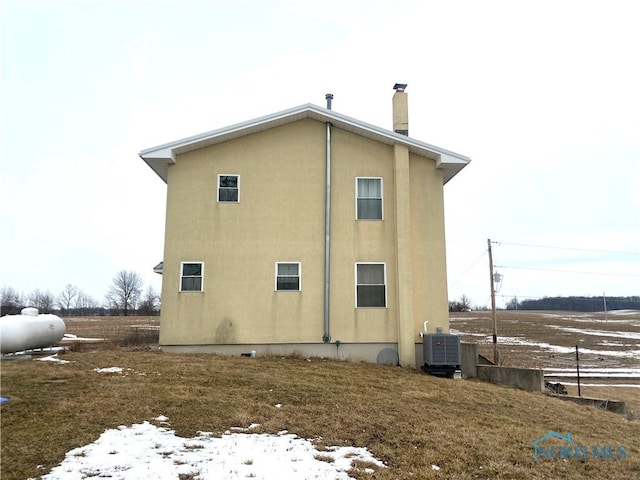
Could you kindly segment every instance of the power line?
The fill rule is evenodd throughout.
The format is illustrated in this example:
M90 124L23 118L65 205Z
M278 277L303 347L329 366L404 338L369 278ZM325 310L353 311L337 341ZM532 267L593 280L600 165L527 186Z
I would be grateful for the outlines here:
M627 274L613 273L599 272L579 271L569 270L551 269L534 267L514 266L496 265L495 268L506 268L517 269L532 270L547 271L563 273L583 274L598 275L610 276L633 277L640 277L640 275L634 274Z
M487 254L487 250L483 250L480 256L453 282L451 283L450 287L452 287L468 273L468 271L472 268Z
M524 247L542 248L564 250L568 250L590 252L600 253L619 254L636 255L640 255L640 252L623 251L605 250L587 249L583 248L569 247L563 247L542 245L528 244L505 242L495 241L496 244L501 245L506 245Z

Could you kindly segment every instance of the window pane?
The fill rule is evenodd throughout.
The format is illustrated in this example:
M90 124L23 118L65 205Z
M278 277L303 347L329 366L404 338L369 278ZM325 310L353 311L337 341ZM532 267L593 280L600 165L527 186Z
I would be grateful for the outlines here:
M238 177L236 176L220 176L219 179L219 186L222 187L228 187L237 188L237 183Z
M278 275L293 275L297 276L298 274L298 264L290 263L279 263L278 266Z
M202 274L202 264L198 263L186 263L182 265L182 275L185 276L201 276Z
M219 196L218 200L221 202L237 202L238 200L238 190L234 189L220 188L219 191Z
M357 219L382 219L382 199L358 199L357 202L358 212Z
M202 277L182 277L181 288L182 291L201 291L202 281Z
M278 277L277 282L277 290L299 290L299 277L295 276L290 277Z
M357 286L357 307L386 307L385 302L385 285L366 285L366 286Z
M358 181L358 197L363 198L381 198L381 179L377 178L377 179L360 178Z
M359 264L357 267L357 285L384 285L384 264Z

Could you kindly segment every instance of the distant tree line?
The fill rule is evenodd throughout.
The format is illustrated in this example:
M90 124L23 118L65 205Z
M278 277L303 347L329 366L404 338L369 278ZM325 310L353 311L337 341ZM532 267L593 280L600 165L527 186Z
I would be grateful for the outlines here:
M449 301L449 312L467 312L472 309L470 300L466 295L462 295L458 300Z
M640 296L620 297L601 297L570 296L568 297L545 297L538 299L533 299L519 300L515 297L506 304L506 310L554 310L569 311L590 312L605 311L604 303L606 298L606 310L640 310Z
M135 271L121 270L113 277L112 282L102 302L90 296L74 285L69 284L59 293L55 294L48 290L44 291L37 289L30 293L25 295L8 286L0 288L0 315L17 314L25 307L35 307L42 313L52 313L64 316L137 315L151 316L160 314L160 295L150 286L145 290L142 278Z

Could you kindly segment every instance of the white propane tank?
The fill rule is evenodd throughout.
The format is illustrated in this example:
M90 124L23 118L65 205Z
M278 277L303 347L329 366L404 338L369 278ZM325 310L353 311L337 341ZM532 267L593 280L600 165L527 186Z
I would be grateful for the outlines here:
M23 308L20 315L6 315L0 318L0 349L2 354L11 353L32 349L49 347L59 343L63 337L65 332L65 325L63 320L58 316L51 314L39 314L38 309L32 307Z

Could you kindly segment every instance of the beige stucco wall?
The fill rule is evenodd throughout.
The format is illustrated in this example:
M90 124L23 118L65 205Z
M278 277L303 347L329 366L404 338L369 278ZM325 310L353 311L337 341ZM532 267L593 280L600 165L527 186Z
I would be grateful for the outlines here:
M324 160L318 154L324 147L324 128L319 122L304 121L179 156L176 163L169 168L166 241L164 265L161 343L179 344L194 343L311 342L322 338L324 205ZM276 261L298 261L302 263L302 292L275 292L274 276ZM180 261L201 261L205 263L203 292L179 292ZM240 203L217 203L216 175L224 173L240 175Z
M445 236L444 207L444 198L442 184L442 172L435 167L435 163L414 155L410 155L411 185L412 262L414 267L414 316L416 342L421 341L417 333L422 331L424 322L428 321L428 333L435 333L438 326L442 327L445 334L449 332Z
M323 342L325 153L325 123L305 120L178 156L168 172L167 213L162 296L161 345L304 343ZM438 325L448 330L444 236L442 177L434 161L409 154L407 164L398 170L392 147L334 128L332 132L332 215L330 325L331 340L346 343L396 343L398 339L398 296L410 301L413 330L410 334L417 343L423 322L428 319L430 332ZM355 262L385 262L387 275L387 308L355 308ZM355 177L383 177L384 220L355 220ZM275 292L274 278L276 261L301 262L301 292ZM179 292L180 261L204 261L204 292ZM240 174L240 203L217 203L217 174ZM396 249L399 225L406 234L403 241L411 250L407 257ZM412 270L398 274L398 258ZM411 188L397 197L396 182ZM411 212L397 225L398 212ZM410 286L398 282L398 278L412 278Z
M331 305L331 338L343 342L372 342L397 341L396 317L394 307L397 303L396 292L389 286L396 273L394 239L394 220L392 148L349 133L334 129L332 133L332 180ZM355 262L385 262L387 278L387 308L355 308ZM383 220L356 220L355 177L383 177Z

